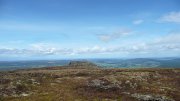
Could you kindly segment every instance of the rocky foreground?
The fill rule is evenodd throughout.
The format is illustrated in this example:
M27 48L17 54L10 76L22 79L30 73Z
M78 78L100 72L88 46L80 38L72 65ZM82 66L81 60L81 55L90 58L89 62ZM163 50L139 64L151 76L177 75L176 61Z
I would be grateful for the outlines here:
M36 69L20 70L4 72L0 72L0 101L180 101L180 69L176 69L172 68L168 69L155 68L137 69L104 69L99 67L94 64L87 62L79 62L70 62L68 66L52 67Z

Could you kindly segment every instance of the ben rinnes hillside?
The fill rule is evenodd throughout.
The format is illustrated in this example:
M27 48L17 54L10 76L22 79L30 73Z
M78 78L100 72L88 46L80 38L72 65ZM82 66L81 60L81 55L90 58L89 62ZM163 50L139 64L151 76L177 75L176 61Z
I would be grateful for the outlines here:
M179 87L180 81L180 69L176 68L165 68L167 69L157 68L121 69L115 68L117 69L104 69L90 62L84 61L72 61L66 66L53 67L43 68L39 68L23 70L8 71L0 73L1 78L0 79L0 101L92 101L96 100L117 101L180 101L180 85Z

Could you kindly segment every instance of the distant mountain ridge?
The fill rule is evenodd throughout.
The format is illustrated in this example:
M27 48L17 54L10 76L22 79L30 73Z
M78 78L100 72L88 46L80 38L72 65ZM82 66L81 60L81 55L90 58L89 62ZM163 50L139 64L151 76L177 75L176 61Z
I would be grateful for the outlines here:
M168 59L169 58L164 59L160 58L161 59L156 58L158 59L154 58L156 59L150 58L137 58L133 59L109 59L105 60L107 59L103 60L91 60L101 66L107 67L122 68L122 67L125 68L157 68L155 67L162 68L180 68L180 58Z
M45 67L62 66L67 65L72 61L88 61L93 63L103 68L103 67L106 68L180 68L180 58L136 58L134 59L86 59L68 60L46 60L28 61L0 61L0 70L14 70L18 69L35 68ZM72 64L70 65L74 65L76 64ZM89 65L91 65L90 63Z

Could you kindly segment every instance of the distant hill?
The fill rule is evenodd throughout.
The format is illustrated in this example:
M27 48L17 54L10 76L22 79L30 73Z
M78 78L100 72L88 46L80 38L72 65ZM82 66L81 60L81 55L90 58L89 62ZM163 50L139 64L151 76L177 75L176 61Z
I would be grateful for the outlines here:
M69 67L74 68L90 68L88 69L93 68L97 68L99 67L95 64L87 61L71 61L68 65Z
M110 59L94 60L90 60L97 64L104 67L108 67L121 68L121 67L126 68L153 68L157 67L164 68L180 68L180 58L154 58L156 59L150 58L138 58L134 59Z
M19 69L34 68L47 67L60 66L64 66L69 64L70 66L77 67L87 67L88 65L92 67L96 67L100 66L106 68L180 68L180 58L137 58L133 59L93 59L73 60L73 63L72 60L43 60L25 61L0 61L0 70L14 70ZM90 61L88 62L81 62L83 61ZM83 66L76 66L77 64ZM77 61L81 61L80 63ZM84 66L85 65L87 66ZM97 65L99 66L96 66Z

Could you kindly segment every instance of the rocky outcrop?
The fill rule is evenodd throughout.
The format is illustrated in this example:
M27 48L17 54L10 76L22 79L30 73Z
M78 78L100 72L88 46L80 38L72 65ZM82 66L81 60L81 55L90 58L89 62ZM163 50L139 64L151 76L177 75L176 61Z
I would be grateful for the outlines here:
M70 67L77 68L97 68L100 67L95 64L87 61L71 61L68 66Z
M170 98L165 97L167 96L153 95L149 95L151 94L147 95L140 94L134 93L136 94L132 94L131 96L139 100L140 101L176 101L172 99Z
M106 79L102 78L100 79L96 79L92 80L87 83L88 87L99 89L108 90L116 90L121 88L119 82L111 82Z
M137 89L138 85L137 83L129 80L117 80L117 77L111 76L103 76L105 77L95 79L89 80L87 84L88 87L99 89L110 90L114 90L114 89L118 90L122 90L124 91L129 90L133 90Z

